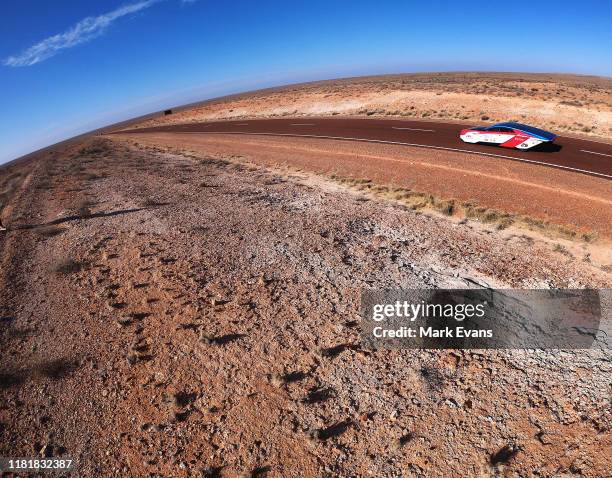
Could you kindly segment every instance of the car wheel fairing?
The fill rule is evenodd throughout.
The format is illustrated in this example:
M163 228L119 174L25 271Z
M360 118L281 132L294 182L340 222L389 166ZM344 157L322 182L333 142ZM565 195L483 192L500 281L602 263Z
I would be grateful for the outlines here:
M515 146L518 149L523 150L527 150L532 148L542 143L543 143L543 141L535 138L530 138Z
M464 142L468 143L473 144L477 143L479 140L477 136L473 133L468 133L464 135L460 135L460 139Z

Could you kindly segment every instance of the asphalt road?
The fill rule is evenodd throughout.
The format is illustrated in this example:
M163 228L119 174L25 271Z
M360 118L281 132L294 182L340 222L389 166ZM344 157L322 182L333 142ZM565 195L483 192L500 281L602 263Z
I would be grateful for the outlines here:
M461 141L458 135L462 128L472 126L449 123L398 120L310 118L292 119L274 119L242 120L172 125L126 130L116 133L129 133L164 132L209 134L216 133L249 134L307 137L400 144L429 148L467 152L548 166L612 179L612 145L602 142L583 140L560 136L552 143L546 143L528 151L502 148L498 146L481 144L468 144Z

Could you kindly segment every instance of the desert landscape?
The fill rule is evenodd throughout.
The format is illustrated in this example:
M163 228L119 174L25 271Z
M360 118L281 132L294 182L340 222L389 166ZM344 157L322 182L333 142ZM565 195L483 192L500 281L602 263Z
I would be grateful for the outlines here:
M171 116L153 118L140 123L138 127L227 119L327 116L350 116L404 118L466 122L476 124L515 121L531 124L560 133L602 138L609 141L612 136L612 78L561 74L507 73L468 73L436 73L393 75L344 79L293 85L223 98L180 109Z
M0 343L0 456L71 456L78 465L78 476L331 477L477 476L608 477L611 447L610 350L370 350L360 343L360 293L366 288L610 288L612 284L612 191L609 179L560 169L457 152L314 138L132 131L146 127L236 118L348 116L394 116L478 123L514 119L608 144L612 136L612 79L561 75L437 74L339 80L300 85L207 102L62 144L0 168L2 220L9 230L0 234Z

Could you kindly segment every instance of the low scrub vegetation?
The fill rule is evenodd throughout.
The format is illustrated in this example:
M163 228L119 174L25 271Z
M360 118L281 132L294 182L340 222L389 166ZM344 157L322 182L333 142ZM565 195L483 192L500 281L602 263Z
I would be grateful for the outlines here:
M370 178L349 178L331 174L331 179L351 188L379 197L396 201L413 210L425 209L448 216L452 216L495 226L499 231L514 225L520 227L541 232L550 236L561 237L565 239L580 240L591 243L597 239L597 234L593 232L582 232L567 226L551 223L542 219L515 214L465 201L461 202L456 199L439 198L431 194L415 191L406 188L375 184Z
M58 261L54 264L53 269L57 274L62 275L68 275L80 272L82 270L86 267L86 264L83 262L75 260L71 258L63 259Z

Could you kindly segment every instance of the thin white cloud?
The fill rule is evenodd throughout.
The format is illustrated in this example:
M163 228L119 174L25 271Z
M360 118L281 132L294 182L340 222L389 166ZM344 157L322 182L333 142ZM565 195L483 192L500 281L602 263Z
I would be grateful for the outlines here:
M57 34L46 39L30 47L20 54L15 56L10 56L3 61L4 65L12 67L21 67L34 65L42 61L52 57L64 49L73 47L91 40L101 35L110 24L123 16L143 10L158 2L160 0L142 0L137 2L125 5L105 14L94 17L87 17L80 21L63 33Z

